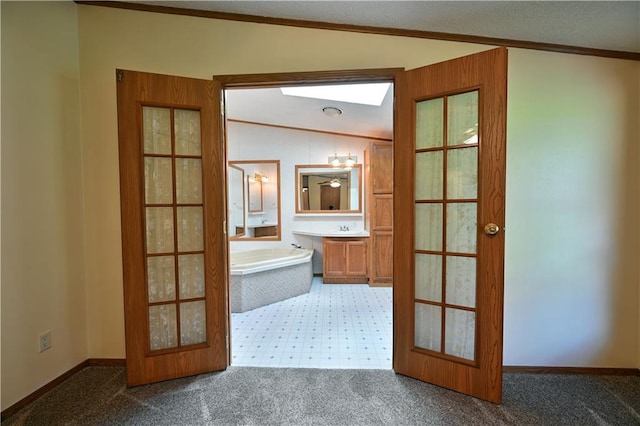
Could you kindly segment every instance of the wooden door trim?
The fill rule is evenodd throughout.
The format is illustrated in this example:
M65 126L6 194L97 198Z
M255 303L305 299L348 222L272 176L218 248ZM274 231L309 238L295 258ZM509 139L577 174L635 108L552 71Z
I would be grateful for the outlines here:
M214 75L213 78L221 82L224 88L242 87L245 88L252 87L254 88L293 85L319 85L329 83L340 83L376 82L393 81L397 73L404 71L404 68L381 68L379 69L364 69L298 72L272 73L246 74Z

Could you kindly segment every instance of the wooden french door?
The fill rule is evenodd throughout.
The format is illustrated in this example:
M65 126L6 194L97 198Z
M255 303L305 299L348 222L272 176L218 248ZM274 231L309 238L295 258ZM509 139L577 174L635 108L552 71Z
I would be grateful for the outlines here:
M502 398L502 356L503 292L505 196L507 51L501 48L401 73L396 78L396 116L394 158L394 371L496 403Z
M228 365L228 340L226 236L224 232L225 200L225 165L220 112L221 87L216 82L177 77L117 70L118 123L124 286L127 380L130 386L223 369Z

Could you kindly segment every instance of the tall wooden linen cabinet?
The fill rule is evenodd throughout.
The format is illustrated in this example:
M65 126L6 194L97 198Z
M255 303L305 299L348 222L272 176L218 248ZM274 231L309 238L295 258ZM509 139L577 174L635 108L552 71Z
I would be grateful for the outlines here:
M365 164L367 201L366 216L366 222L369 223L370 239L369 264L369 286L392 286L393 275L393 160L392 142L372 142L365 152Z

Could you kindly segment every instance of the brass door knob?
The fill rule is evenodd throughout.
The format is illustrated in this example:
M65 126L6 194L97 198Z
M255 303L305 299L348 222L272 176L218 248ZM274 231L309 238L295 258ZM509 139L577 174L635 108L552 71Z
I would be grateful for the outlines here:
M491 223L488 224L484 226L484 232L488 235L495 235L499 232L500 228L497 224Z

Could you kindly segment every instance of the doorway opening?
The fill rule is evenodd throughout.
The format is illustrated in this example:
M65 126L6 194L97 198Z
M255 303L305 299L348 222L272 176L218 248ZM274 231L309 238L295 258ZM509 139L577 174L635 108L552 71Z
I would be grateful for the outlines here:
M227 166L227 194L228 239L230 271L230 363L234 366L247 366L293 368L339 368L392 369L393 343L392 273L388 271L385 278L374 280L371 272L381 264L377 256L383 253L390 257L392 229L390 210L393 202L387 204L389 215L384 234L387 239L374 237L374 206L371 188L371 156L375 146L393 146L393 79L387 75L385 83L387 87L377 106L337 100L285 94L288 85L264 87L224 87ZM327 242L350 245L350 253L356 253L362 243L361 275L340 275L336 278L327 277L327 254ZM280 271L296 265L271 269L258 265L253 279L245 267L238 266L248 258L255 264L255 256L293 250L305 250L311 253L307 266L296 266L304 272ZM293 88L321 87L346 91L344 83L307 83ZM303 281L305 288L278 290L279 295L272 295L271 286L289 286L289 280ZM362 87L381 82L364 79L348 85ZM252 209L256 194L260 194L261 209ZM391 155L388 155L389 167L383 171L392 179ZM350 256L341 256L342 267L346 267ZM269 171L267 165L277 164L278 171ZM374 246L381 242L386 245L382 251ZM273 228L274 232L263 234L264 228ZM317 208L313 203L315 193L318 198ZM383 194L390 202L393 194ZM268 180L255 179L266 175Z

